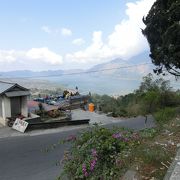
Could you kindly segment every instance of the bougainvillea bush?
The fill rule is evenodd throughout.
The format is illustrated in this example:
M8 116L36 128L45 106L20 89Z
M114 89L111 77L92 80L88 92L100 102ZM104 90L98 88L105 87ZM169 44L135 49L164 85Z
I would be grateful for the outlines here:
M64 165L64 170L60 178L63 179L63 174L69 179L115 179L120 176L126 166L126 158L131 151L140 143L140 138L138 133L129 130L113 128L114 129L108 129L97 126L91 129L90 129L83 132L77 136L70 135L64 142L68 142L72 143L71 149L65 153L63 161Z

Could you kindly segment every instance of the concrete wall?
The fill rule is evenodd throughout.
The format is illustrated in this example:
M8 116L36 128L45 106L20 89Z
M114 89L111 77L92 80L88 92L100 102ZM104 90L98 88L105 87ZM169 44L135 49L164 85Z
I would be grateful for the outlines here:
M3 114L4 116L3 115L4 118L9 117L11 117L11 105L10 98L9 98L5 96L3 96L3 102L2 100L3 104L2 102L3 108Z
M0 118L0 124L1 124L5 126L6 125L5 118L4 120L1 116Z
M4 125L5 125L5 120L4 122L3 116L2 103L2 97L0 97L0 123Z
M6 117L11 117L11 112L10 99L5 96L1 96L1 103L2 101L1 106L1 111L2 115L0 117L0 123L4 125L6 125Z
M6 125L6 119L7 117L11 117L12 116L11 112L11 108L14 108L14 110L18 108L19 109L20 107L20 111L23 116L28 117L28 113L27 100L28 96L17 97L18 99L19 97L19 99L16 104L15 100L12 106L11 102L12 104L11 98L9 98L4 95L0 97L0 123L4 125ZM20 101L20 105L19 103Z
M28 113L27 100L28 97L26 96L22 96L21 99L21 114L26 117L28 117Z
M0 95L0 117L2 117L2 97Z

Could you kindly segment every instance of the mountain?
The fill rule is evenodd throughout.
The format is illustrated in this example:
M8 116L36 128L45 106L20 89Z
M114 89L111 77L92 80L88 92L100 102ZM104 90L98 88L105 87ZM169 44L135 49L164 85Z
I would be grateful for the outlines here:
M144 62L150 62L150 60L148 56L148 52L143 52L145 53L142 53L137 56L131 58L127 60L124 60L120 58L117 58L108 62L99 64L94 66L91 68L86 70L78 69L60 70L52 70L36 72L36 71L25 70L21 70L5 72L0 72L0 77L11 77L16 78L25 77L29 77L48 76L52 76L75 73L87 72L94 71L101 71L94 74L97 75L101 75L99 74L106 75L116 73L120 73L120 70L123 74L128 71L126 70L127 69L123 70L120 68L122 67L130 66L136 64L140 64ZM107 71L102 71L105 69ZM110 70L107 70L108 69Z
M108 62L96 65L88 70L89 71L98 71L90 75L93 76L112 76L112 75L117 77L118 76L122 78L138 78L142 77L142 74L146 74L148 70L152 70L151 69L148 65L145 65L145 63L150 63L151 61L148 55L148 52L144 52L144 53L138 55L131 58L127 60L124 60L120 58L117 58Z
M27 84L29 88L33 88L36 83L36 87L52 87L56 84L68 88L75 88L77 85L81 92L88 92L102 94L110 94L117 95L126 94L133 91L134 89L138 88L139 85L143 76L150 72L152 72L151 68L147 65L136 66L137 64L141 64L147 62L151 62L148 56L148 52L144 52L144 53L126 60L119 58L114 59L108 62L96 65L86 70L78 69L61 70L51 71L52 70L37 72L24 70L22 71L0 72L1 78L5 78L6 77L19 83L22 81ZM29 77L28 79L22 79L22 77ZM32 84L30 87L31 81L34 81ZM131 65L133 67L126 68ZM84 75L80 73L85 72ZM37 84L35 81L38 79ZM32 80L30 77L34 77ZM20 78L15 80L14 78ZM40 81L42 83L40 86ZM48 86L48 81L50 85ZM46 84L43 86L44 82Z
M17 71L1 72L0 73L1 77L14 77L12 78L28 77L43 76L48 76L59 75L63 74L64 71L63 70L59 70L53 71L52 70L44 71L37 72L28 70L17 70Z

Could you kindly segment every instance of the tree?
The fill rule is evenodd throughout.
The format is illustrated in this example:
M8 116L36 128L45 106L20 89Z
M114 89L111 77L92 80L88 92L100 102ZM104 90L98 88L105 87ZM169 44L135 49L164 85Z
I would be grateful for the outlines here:
M151 91L160 91L162 93L169 91L171 91L170 81L169 80L165 80L161 78L155 79L151 73L147 74L149 75L143 77L143 81L141 83L139 88L138 93L142 93L140 94L145 93Z
M169 80L165 80L161 78L157 78L156 80L150 72L148 75L143 77L143 81L141 83L139 88L136 92L139 97L143 100L145 104L143 105L145 109L146 112L150 113L155 110L158 106L162 108L162 107L169 106L176 104L174 100L174 92L172 92L172 89L170 85L170 81Z
M144 103L145 102L144 106L145 110L145 113L151 113L156 110L159 100L160 95L158 91L150 91L146 93L143 99Z
M180 0L156 0L156 1L151 8L146 18L143 17L143 21L146 26L146 28L141 32L144 34L148 41L150 46L150 52L151 52L150 56L152 60L152 63L157 67L153 70L156 74L160 74L164 72L165 68L170 74L172 74L176 76L180 76Z

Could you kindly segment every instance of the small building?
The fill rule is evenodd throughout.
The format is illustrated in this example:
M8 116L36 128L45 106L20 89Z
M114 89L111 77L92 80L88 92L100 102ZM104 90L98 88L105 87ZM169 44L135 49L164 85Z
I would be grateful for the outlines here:
M28 117L28 108L27 104L28 96L30 95L30 91L27 89L15 83L12 83L0 81L0 123L4 125L6 125L6 119L9 117L15 117L19 115L21 115L25 117Z

